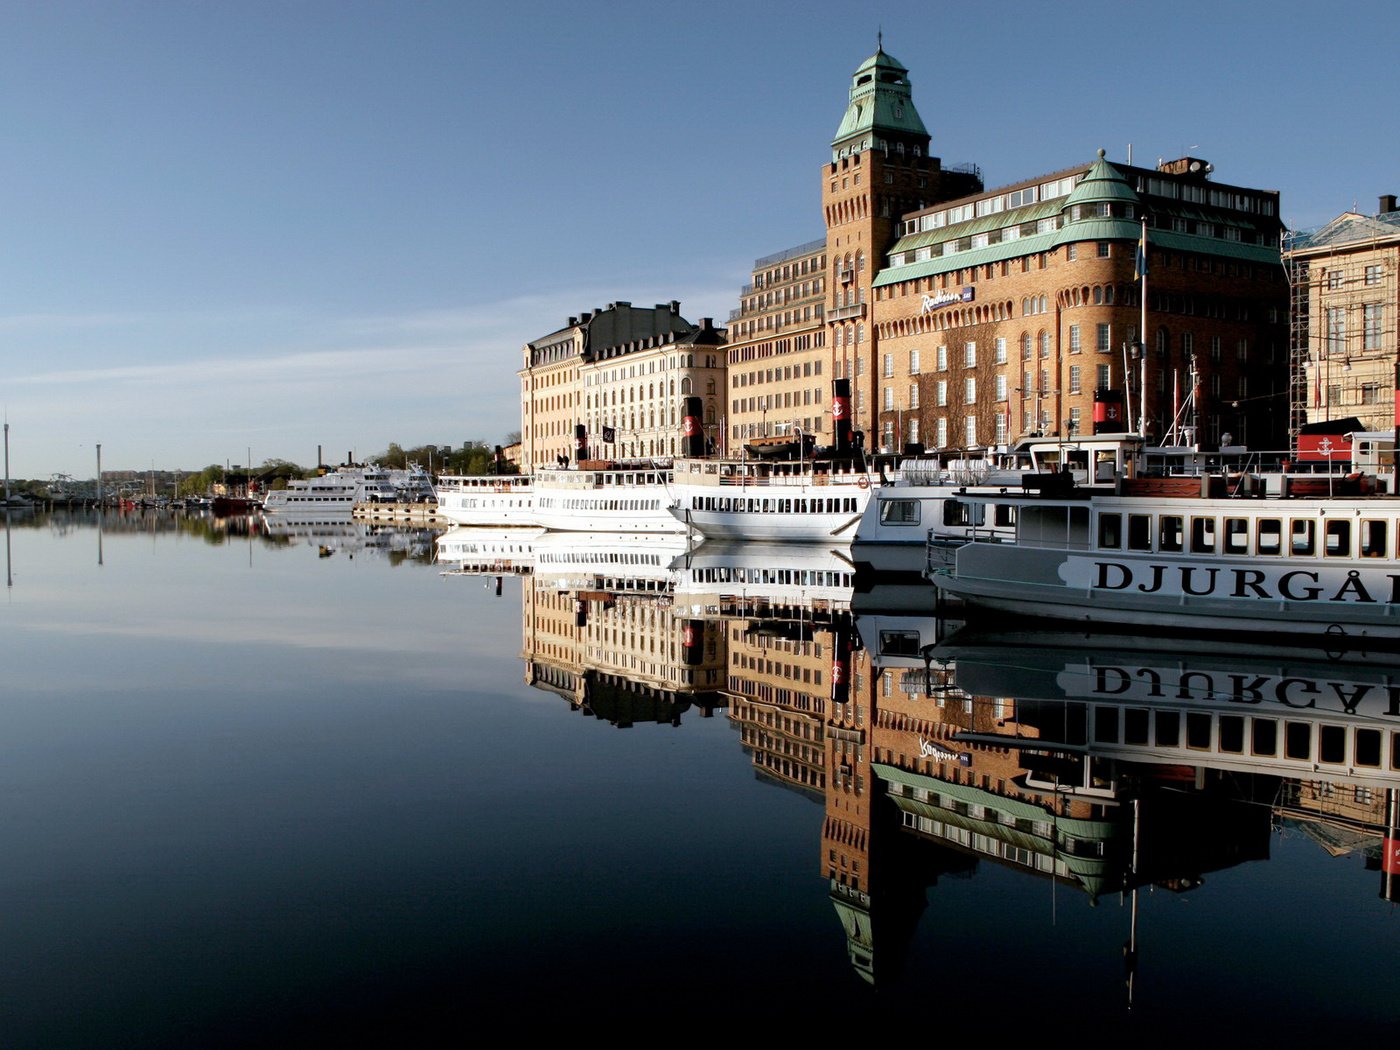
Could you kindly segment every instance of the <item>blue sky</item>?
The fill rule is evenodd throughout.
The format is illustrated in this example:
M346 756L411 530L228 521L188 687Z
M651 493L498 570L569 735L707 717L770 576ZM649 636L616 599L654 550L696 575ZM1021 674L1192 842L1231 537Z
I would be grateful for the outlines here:
M402 444L498 441L517 426L520 346L579 312L617 300L648 304L679 298L686 317L726 319L755 258L821 236L819 171L844 108L849 78L883 29L886 50L909 67L916 104L945 164L978 163L990 187L1090 160L1098 148L1140 164L1189 152L1214 163L1216 181L1281 190L1285 223L1306 229L1354 207L1374 213L1378 194L1400 192L1400 142L1391 108L1400 94L1390 5L1273 3L845 3L676 5L627 3L88 3L0 1L0 403L11 425L11 474L92 476L97 441L107 468L199 469L207 463L279 457L305 463Z

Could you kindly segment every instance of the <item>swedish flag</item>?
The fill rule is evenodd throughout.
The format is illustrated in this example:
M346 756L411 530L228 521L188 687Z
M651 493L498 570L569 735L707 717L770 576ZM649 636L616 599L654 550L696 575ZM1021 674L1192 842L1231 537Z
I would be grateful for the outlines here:
M1135 270L1134 279L1139 281L1148 276L1148 268L1146 248L1146 239L1145 232L1137 244L1135 256Z

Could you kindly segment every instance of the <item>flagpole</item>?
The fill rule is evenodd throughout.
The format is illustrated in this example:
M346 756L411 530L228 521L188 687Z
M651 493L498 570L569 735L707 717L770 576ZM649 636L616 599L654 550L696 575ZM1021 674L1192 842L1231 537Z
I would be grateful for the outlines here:
M1141 287L1140 292L1140 341L1142 349L1140 360L1140 383L1138 432L1146 441L1146 422L1145 418L1146 396L1148 339L1147 324L1147 271L1147 230L1146 213L1142 217L1142 230L1140 244Z

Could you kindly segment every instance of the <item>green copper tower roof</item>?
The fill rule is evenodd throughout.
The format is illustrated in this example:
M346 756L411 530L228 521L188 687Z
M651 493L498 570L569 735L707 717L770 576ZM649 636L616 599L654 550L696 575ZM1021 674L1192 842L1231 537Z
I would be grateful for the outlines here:
M1100 148L1095 162L1066 199L1062 207L1066 211L1075 205L1094 203L1122 203L1139 204L1140 199L1121 172L1105 159L1105 151Z
M856 153L897 142L903 142L926 147L930 137L913 104L907 69L880 48L875 54L863 62L852 77L847 110L832 143L834 161L843 153Z

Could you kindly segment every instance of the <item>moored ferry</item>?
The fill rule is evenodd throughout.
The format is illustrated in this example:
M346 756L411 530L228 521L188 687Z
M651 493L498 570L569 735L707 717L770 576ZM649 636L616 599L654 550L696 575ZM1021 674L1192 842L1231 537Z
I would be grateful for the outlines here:
M440 512L456 525L537 527L534 515L533 480L529 475L447 475L439 477L434 490Z
M671 512L685 527L695 529L708 539L720 538L805 543L849 543L870 499L875 480L863 464L830 460L770 463L760 460L684 460L676 462L671 492L675 500Z
M671 493L672 469L669 461L624 461L582 460L578 466L540 469L533 475L533 511L535 524L553 531L681 533L686 527L672 513L676 497Z
M321 476L290 481L285 489L269 490L265 495L263 507L264 513L306 516L318 518L339 515L348 518L357 503L397 503L401 497L392 472L377 466L345 465Z
M1352 495L1263 497L1270 486L1254 485L1255 498L1228 497L1224 477L1125 480L1115 493L1075 491L1054 497L960 496L971 505L993 502L1010 507L1016 521L1012 542L972 542L957 549L951 568L930 563L930 577L942 594L964 600L971 615L986 613L1191 632L1222 631L1400 641L1400 499L1356 494L1365 478L1351 480Z

